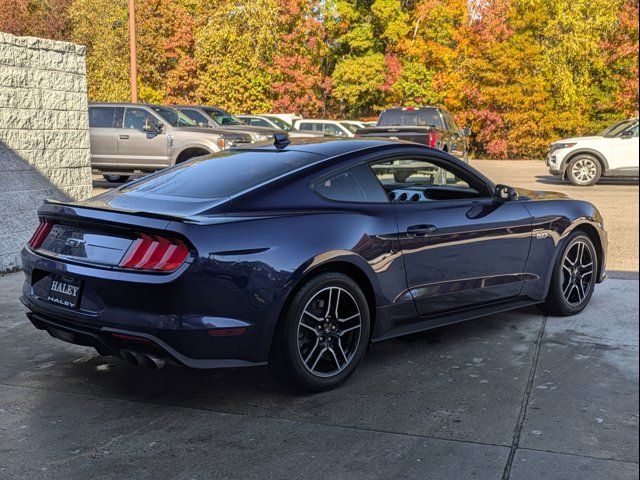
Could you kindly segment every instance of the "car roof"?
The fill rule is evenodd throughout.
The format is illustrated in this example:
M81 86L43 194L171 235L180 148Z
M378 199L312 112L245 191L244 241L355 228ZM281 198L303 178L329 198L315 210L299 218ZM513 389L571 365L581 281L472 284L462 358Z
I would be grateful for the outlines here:
M288 151L310 153L327 157L332 157L360 150L391 145L401 145L405 143L392 140L378 139L361 139L347 138L343 139L323 137L316 137L312 138L292 138L290 144L280 150L272 144L265 144L258 146L239 146L237 150L270 151L275 151L284 150ZM407 143L414 147L419 145Z
M121 107L147 107L151 108L156 107L173 108L177 107L170 105L166 105L147 103L142 103L120 102L90 102L89 106L98 106Z
M340 123L341 121L342 120L326 119L320 119L306 118L302 118L304 119L299 119L295 121L302 123L303 122L331 122Z

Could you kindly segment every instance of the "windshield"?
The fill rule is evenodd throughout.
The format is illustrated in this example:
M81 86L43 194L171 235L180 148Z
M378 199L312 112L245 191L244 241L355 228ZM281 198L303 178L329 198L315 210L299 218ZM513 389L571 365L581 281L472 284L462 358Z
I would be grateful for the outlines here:
M177 110L169 107L152 106L150 108L162 117L169 124L174 127L189 127L196 126L198 124L185 115Z
M223 110L215 108L202 108L211 118L216 124L224 126L227 125L245 125L245 122L238 118Z
M380 116L377 123L378 126L422 126L426 127L433 126L443 129L443 124L438 110L434 108L417 108L412 110L392 109L383 111Z
M277 117L268 116L264 117L268 119L272 122L279 128L286 131L289 131L293 130L293 126L285 121Z
M341 125L345 128L352 133L356 133L358 129L359 128L355 125L348 123L344 122L340 122Z
M609 138L617 136L620 133L628 128L633 124L633 120L626 120L615 123L611 126L606 128L597 134L600 136L608 137Z
M123 188L124 192L131 192L139 194L199 198L214 198L225 197L268 181L287 173L310 164L325 157L312 153L296 151L236 151L223 151L212 156L191 160L148 176Z

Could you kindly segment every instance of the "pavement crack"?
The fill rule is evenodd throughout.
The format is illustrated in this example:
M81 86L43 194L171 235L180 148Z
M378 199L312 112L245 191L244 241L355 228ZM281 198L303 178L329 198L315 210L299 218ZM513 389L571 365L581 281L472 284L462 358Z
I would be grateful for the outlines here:
M534 344L534 351L531 365L516 424L509 454L502 476L502 480L510 480L511 470L515 454L519 447L522 428L525 420L531 393L536 374L542 343L545 332L547 321L546 314L542 319L538 335Z

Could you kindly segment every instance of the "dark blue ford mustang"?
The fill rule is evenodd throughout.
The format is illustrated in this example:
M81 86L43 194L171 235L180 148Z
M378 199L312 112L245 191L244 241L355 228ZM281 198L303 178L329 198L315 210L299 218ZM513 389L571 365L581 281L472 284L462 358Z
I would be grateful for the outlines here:
M59 339L96 348L100 354L118 356L135 363L158 367L170 362L197 368L231 367L268 364L277 376L303 389L316 391L334 387L346 379L361 361L368 343L533 304L556 316L580 313L591 299L595 284L604 279L607 239L599 211L589 203L570 199L562 194L522 190L496 185L468 165L443 152L410 143L374 140L318 140L292 144L277 138L278 145L228 151L184 163L130 183L82 203L47 202L39 209L40 225L21 255L26 276L22 299L32 323Z

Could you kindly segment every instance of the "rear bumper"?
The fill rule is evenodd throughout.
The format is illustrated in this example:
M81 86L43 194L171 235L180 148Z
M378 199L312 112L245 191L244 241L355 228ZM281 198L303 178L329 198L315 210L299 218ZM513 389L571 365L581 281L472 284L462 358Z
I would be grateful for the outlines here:
M177 271L167 275L149 275L77 265L42 256L25 248L22 253L25 280L20 300L29 310L27 316L36 327L47 331L55 337L73 343L95 347L102 354L120 356L120 349L132 346L112 334L116 333L147 339L147 347L179 364L195 368L217 368L262 365L267 362L274 326L277 319L278 303L256 305L251 298L251 290L232 289L207 275L196 266L185 264ZM80 303L77 308L70 308L47 302L46 278L50 274L59 274L76 278L82 282ZM70 335L57 335L65 331Z
M105 327L95 327L81 326L67 320L56 318L46 314L38 313L32 311L27 312L27 317L36 328L46 331L55 338L74 344L93 347L102 355L120 356L120 349L125 348L139 349L143 348L171 359L174 363L196 369L232 368L263 365L267 362L255 362L239 359L197 359L186 356L156 336L148 333ZM138 342L122 339L126 336L148 340L148 343L141 344ZM29 308L29 301L21 296L22 303Z

